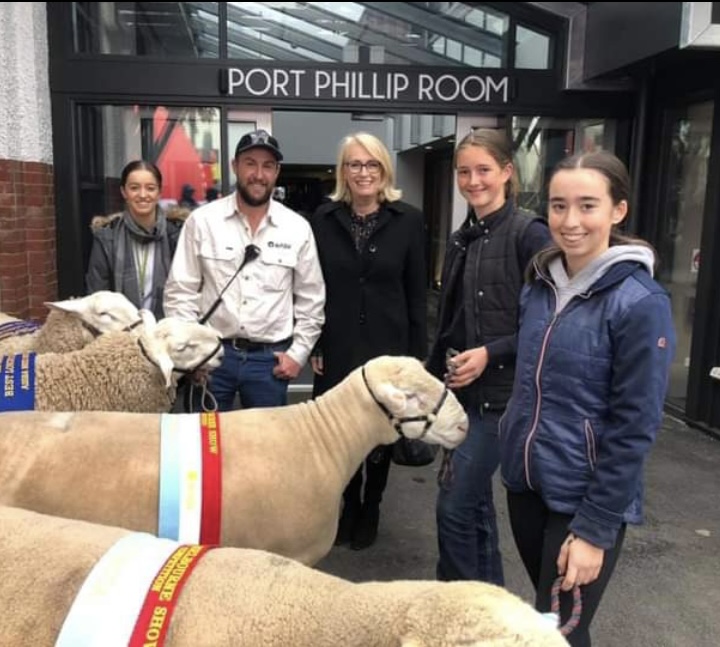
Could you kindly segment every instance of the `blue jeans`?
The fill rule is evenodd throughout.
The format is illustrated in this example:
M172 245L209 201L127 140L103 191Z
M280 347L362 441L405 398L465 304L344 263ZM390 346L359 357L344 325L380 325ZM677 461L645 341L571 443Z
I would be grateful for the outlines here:
M211 372L208 383L208 389L216 399L219 411L229 411L234 409L235 397L239 394L242 408L286 406L289 381L276 378L272 372L277 362L273 352L286 351L290 344L289 340L276 344L267 344L258 349L248 350L238 350L229 343L224 341L224 355L221 366Z
M481 412L474 407L468 412L469 422L468 435L464 442L452 452L449 469L441 480L436 508L439 554L436 572L438 579L443 581L464 580L480 580L504 586L504 579L501 554L499 549L497 523L492 488L492 477L499 464L498 424L501 412Z

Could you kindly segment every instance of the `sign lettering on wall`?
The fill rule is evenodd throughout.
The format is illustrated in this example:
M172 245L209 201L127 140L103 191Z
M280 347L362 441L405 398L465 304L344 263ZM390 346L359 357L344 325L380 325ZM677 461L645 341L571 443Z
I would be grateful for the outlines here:
M279 100L288 99L365 102L388 101L411 103L468 104L479 104L503 105L512 101L515 93L510 77L504 74L460 68L430 68L422 70L411 68L384 68L380 70L337 68L303 68L251 67L223 68L220 75L220 90L222 94L243 98L257 98Z

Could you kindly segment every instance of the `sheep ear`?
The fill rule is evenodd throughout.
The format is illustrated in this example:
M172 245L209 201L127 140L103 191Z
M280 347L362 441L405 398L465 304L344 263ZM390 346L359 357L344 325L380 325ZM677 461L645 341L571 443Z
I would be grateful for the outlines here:
M166 388L173 386L173 377L174 365L167 348L167 344L165 340L159 338L158 334L152 334L156 331L147 328L147 323L143 317L144 330L142 336L142 342L146 353L158 366L165 381ZM149 324L156 328L155 317L150 312L152 319ZM141 318L143 312L141 309Z
M50 309L58 310L70 313L74 313L83 314L87 309L86 299L70 299L62 301L50 302L44 302L44 305Z
M166 388L170 388L173 384L172 375L174 369L174 365L170 356L163 344L151 336L144 335L145 346L145 351L150 358L157 364L165 381Z
M166 388L170 388L173 384L173 374L174 366L172 361L169 355L165 353L162 353L158 360L159 365L163 376L165 378L165 382Z
M377 398L386 405L391 414L398 416L404 413L407 407L407 397L405 393L391 383L383 383L377 387Z
M140 309L139 314L143 325L145 329L149 331L153 329L156 325L157 321L154 315L151 310L145 309Z

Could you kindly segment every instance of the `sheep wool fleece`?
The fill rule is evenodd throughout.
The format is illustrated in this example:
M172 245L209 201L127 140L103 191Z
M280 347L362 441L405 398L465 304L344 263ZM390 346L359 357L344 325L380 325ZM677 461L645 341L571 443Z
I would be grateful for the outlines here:
M180 593L169 626L165 647L278 647L290 645L294 647L444 647L567 647L565 639L531 606L504 589L482 582L408 581L353 583L273 554L251 549L217 548L208 552L197 564ZM96 562L128 531L49 516L14 508L0 508L0 606L3 610L2 644L52 647L80 587Z
M332 547L336 532L342 492L361 462L376 445L393 443L399 436L365 384L359 368L344 381L315 400L282 407L249 409L218 414L222 441L222 492L220 544L227 546L262 549L312 565L324 557ZM157 534L161 415L106 411L76 411L65 409L55 413L34 411L5 412L0 430L0 504L21 507L39 512ZM421 412L431 413L446 393L442 406L424 438L452 449L465 439L467 416L455 397L414 358L380 358L367 363L369 377L386 406L409 406L409 416ZM405 425L419 435L425 427L422 421Z

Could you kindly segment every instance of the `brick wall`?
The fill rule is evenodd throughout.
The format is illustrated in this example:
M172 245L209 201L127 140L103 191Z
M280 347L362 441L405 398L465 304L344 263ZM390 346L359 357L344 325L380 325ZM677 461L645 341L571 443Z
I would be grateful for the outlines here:
M44 163L0 160L0 311L16 317L26 319L31 318L44 319L48 312L43 302L57 299L57 285L55 215L52 166Z

